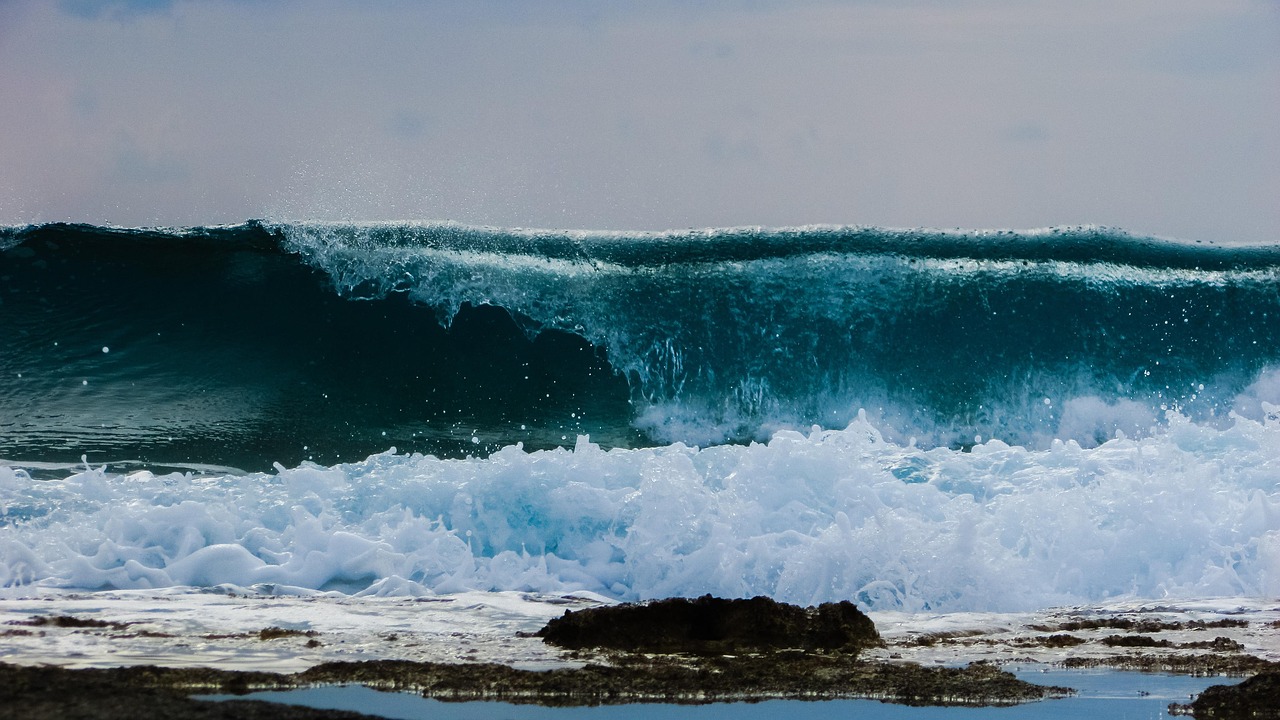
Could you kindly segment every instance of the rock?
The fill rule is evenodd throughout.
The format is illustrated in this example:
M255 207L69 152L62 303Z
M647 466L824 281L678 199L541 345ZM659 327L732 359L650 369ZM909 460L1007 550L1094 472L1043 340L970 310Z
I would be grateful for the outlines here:
M1280 669L1260 673L1236 685L1229 686L1217 685L1209 687L1188 706L1171 706L1171 712L1176 709L1180 715L1188 712L1198 720L1259 720L1280 719Z
M245 673L200 669L174 669L146 666L106 669L70 669L51 666L29 667L0 663L0 720L205 720L377 720L376 716L343 711L317 709L255 701L234 700L223 702L201 701L186 696L193 692L227 692L275 681L276 676L262 673Z
M834 651L855 655L862 649L880 644L880 639L872 621L851 602L825 603L815 608L803 608L760 597L743 600L728 600L707 595L696 599L674 598L640 604L626 604L566 612L562 617L552 620L537 634L547 643L570 649L597 648L639 652L709 654L744 652L765 652L788 649L812 651Z

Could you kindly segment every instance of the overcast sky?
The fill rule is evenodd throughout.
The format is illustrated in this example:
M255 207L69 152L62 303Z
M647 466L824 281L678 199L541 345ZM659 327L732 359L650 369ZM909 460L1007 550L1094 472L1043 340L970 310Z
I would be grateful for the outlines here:
M54 2L0 1L0 223L67 220L134 225L224 223L250 218L446 220L492 225L625 229L823 223L947 227L1026 227L1089 223L1190 239L1280 241L1280 3L1275 0L1034 0L619 2L597 0L413 2L74 0Z

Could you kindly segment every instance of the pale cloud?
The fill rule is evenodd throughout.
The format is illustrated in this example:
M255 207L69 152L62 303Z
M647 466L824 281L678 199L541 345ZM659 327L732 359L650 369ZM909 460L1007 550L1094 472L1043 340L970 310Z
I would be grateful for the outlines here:
M191 171L188 162L141 146L133 137L121 132L117 137L112 152L112 158L107 177L114 182L138 186L172 186L186 183L191 177Z
M1198 74L1245 73L1269 69L1275 72L1280 44L1280 3L1270 3L1270 22L1265 13L1247 12L1242 8L1226 12L1194 27L1186 28L1152 47L1150 58L1153 67L1169 72Z
M1271 3L1178 1L1050 3L980 0L956 2L759 2L604 4L583 0L540 3L150 2L120 2L0 5L0 170L0 222L52 219L178 224L233 221L266 214L335 219L419 218L508 225L643 228L707 225L834 223L992 227L1096 222L1166 235L1225 240L1280 239L1280 16Z
M59 6L62 11L77 17L87 19L100 19L125 20L138 16L162 13L169 11L173 4L173 0L61 0Z
M427 133L434 124L434 120L430 115L403 108L393 110L386 124L388 132L395 137L406 140L419 140Z
M1004 140L1019 143L1039 143L1044 142L1050 137L1040 122L1028 121L1005 127L1001 134Z

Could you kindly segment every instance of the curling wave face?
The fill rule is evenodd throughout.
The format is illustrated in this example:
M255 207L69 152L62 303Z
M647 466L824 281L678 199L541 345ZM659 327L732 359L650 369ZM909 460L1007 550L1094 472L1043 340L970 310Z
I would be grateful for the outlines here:
M216 463L252 469L363 457L389 446L452 457L485 454L519 441L531 449L569 445L582 432L608 447L762 441L781 428L843 428L863 409L886 437L923 446L963 447L990 438L1037 449L1066 438L1091 447L1117 435L1147 436L1171 409L1197 422L1224 427L1232 410L1258 420L1262 400L1280 400L1264 381L1280 361L1280 247L1227 247L1140 237L1104 228L961 232L829 227L641 233L506 230L442 224L252 223L175 230L46 225L0 229L0 271L8 284L0 331L10 341L0 366L0 457L43 460L137 461L146 467Z

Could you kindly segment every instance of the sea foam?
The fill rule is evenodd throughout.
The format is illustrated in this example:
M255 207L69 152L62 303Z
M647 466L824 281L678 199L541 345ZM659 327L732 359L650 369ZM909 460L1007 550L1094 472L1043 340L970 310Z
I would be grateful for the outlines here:
M657 448L607 451L580 436L575 448L530 452L513 445L482 459L447 460L390 451L332 468L313 464L248 475L113 473L109 467L89 467L55 480L33 480L22 467L0 466L0 584L90 589L230 586L279 593L338 592L359 595L425 595L468 590L587 591L625 600L708 593L737 597L763 594L802 604L850 598L872 609L1012 611L1129 597L1255 596L1280 593L1280 423L1277 406L1261 402L1261 417L1234 416L1226 428L1199 424L1171 411L1158 433L1140 439L1120 435L1091 449L1063 440L1037 450L988 439L965 451L888 441L863 415L843 430L779 431L766 443L699 448L676 444Z

